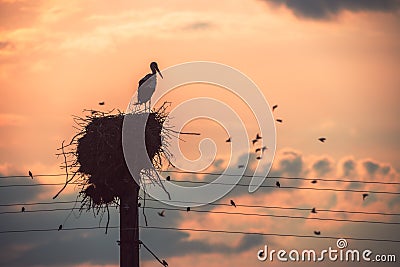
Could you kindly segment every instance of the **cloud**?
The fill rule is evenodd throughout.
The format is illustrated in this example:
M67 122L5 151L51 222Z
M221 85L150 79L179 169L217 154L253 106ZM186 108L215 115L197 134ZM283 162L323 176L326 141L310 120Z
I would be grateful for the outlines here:
M311 234L315 228L321 230L323 235L357 237L368 236L368 232L374 232L376 238L395 239L388 235L389 230L381 235L375 233L388 226L358 224L355 229L352 223L266 217L259 217L199 212L194 210L260 213L271 215L311 216L308 210L299 211L268 209L245 209L244 207L216 206L209 205L204 207L194 208L191 212L167 210L163 218L157 215L157 210L149 207L165 209L170 208L157 201L148 200L146 214L150 226L191 228L291 234ZM13 234L2 235L0 239L0 257L3 263L9 266L76 266L84 263L88 265L117 264L119 247L115 243L119 238L117 229L110 229L108 236L101 230ZM181 259L188 255L196 258L208 255L212 259L219 255L238 257L244 253L254 253L265 244L275 248L300 248L306 244L311 248L320 248L332 241L317 239L305 244L302 239L277 238L252 235L235 235L168 230L142 229L139 236L160 258L171 259ZM395 219L352 214L328 214L321 209L394 212L398 209L398 199L390 195L372 194L363 202L361 193L343 192L327 192L279 188L261 188L254 194L249 194L246 186L238 186L219 203L228 203L231 198L239 204L309 208L315 205L319 211L315 216L349 219L378 220L387 221ZM333 161L329 156L318 157L305 155L292 149L278 151L272 174L293 175L301 177L307 177L316 172L321 174L332 173L333 179L336 173L346 173L360 180L364 178L372 181L392 180L399 176L391 166L373 159L356 159L349 157ZM18 213L10 215L2 215L2 230L17 229L38 229L55 228L64 221L69 211L58 212ZM34 201L46 187L23 187L1 192L1 203L9 202ZM99 224L99 217L94 218L91 212L85 212L75 220L72 215L64 224L65 228L76 227L95 226ZM286 180L281 181L286 186L311 187L310 181ZM215 179L216 176L182 175L182 179L195 181L200 180L205 181ZM344 188L348 185L339 182L327 183L318 182L315 187ZM383 186L375 189L361 183L359 190L369 190L396 191L396 189ZM111 225L117 225L119 213L117 209L111 209ZM142 248L141 253L142 261L154 261L153 257ZM42 207L26 206L29 209L69 207L61 204ZM224 165L222 160L216 160L217 166L213 172L220 172ZM263 185L274 185L274 180L267 178ZM74 198L74 194L60 196L61 200ZM247 184L248 180L244 177L240 183ZM246 172L251 173L255 168L251 167ZM141 211L140 224L144 225ZM1 181L4 185L12 182ZM366 178L365 173L373 174ZM21 207L10 207L17 210ZM23 183L30 183L29 179Z
M341 175L345 177L351 176L355 170L356 168L356 162L352 159L345 159L341 164L340 169L341 167Z
M372 11L391 12L398 9L400 6L400 0L334 0L336 1L328 0L264 0L264 2L272 3L278 5L284 5L289 9L293 11L296 16L309 18L316 19L328 19L335 16L344 11L356 12L363 11Z
M329 173L333 170L333 162L328 158L322 158L324 159L320 159L313 163L312 168L316 173L317 175L321 177Z
M278 159L277 165L278 167L274 169L274 175L277 176L287 175L292 176L298 176L302 173L304 165L303 159L301 153L296 151L292 151L286 150L288 151L283 151L280 155Z

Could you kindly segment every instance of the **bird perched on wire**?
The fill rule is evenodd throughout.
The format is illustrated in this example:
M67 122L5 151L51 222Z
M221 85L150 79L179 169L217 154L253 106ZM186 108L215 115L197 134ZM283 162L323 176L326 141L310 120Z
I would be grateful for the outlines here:
M28 173L31 178L33 179L33 175L31 171L28 172Z
M151 105L151 98L156 88L157 80L156 74L158 73L161 77L162 78L164 77L163 76L160 71L156 62L151 62L150 66L151 72L145 76L139 81L138 94L138 100L137 104L144 104L145 106L145 112L147 107L146 105L148 101L149 103L148 111L150 111Z
M311 213L317 213L315 206L313 209L312 207Z
M162 265L166 267L168 266L168 263L164 260L162 260Z
M276 186L280 188L281 186L279 181L276 181Z
M21 212L25 212L25 207L22 207L21 210Z
M63 227L61 223L58 228L58 231L62 230L62 226Z
M236 208L236 204L235 203L233 200L230 200L230 204Z
M316 235L320 235L322 233L319 231L314 231L315 236Z

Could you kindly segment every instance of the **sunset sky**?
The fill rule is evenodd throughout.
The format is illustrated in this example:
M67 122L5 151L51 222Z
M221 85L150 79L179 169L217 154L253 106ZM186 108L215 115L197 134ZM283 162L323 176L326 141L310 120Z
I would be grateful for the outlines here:
M273 115L284 120L276 125L276 152L270 176L334 179L400 183L400 124L398 120L400 112L400 0L319 0L157 1L0 0L0 176L27 175L29 169L35 174L59 174L62 159L55 156L63 140L69 141L76 133L72 115L83 116L83 109L125 110L136 90L138 81L149 72L149 62L157 61L161 71L177 64L193 61L211 61L231 66L246 75L259 87L270 106L279 104ZM204 211L250 213L387 222L387 224L249 216L215 213L166 211L166 217L161 219L153 208L147 211L150 226L270 233L288 235L314 235L312 231L321 230L321 236L400 240L399 216L325 212L313 214L306 210L247 208L238 205L255 205L400 214L399 184L320 182L314 185L307 180L282 179L281 186L347 189L392 192L396 193L371 193L363 202L362 193L332 191L262 188L250 195L245 187L238 187L218 202L227 204L233 198L239 207L212 205L197 208ZM148 229L141 231L141 239L171 266L277 266L279 262L258 262L256 252L266 244L273 249L325 249L336 246L335 239L267 236ZM57 266L70 267L119 266L118 228L105 235L103 229L36 233L0 233L0 266ZM50 212L1 213L7 211L21 211L21 205L7 207L0 206L0 231L57 228L61 223L66 228L99 226L100 217L88 212L76 217L67 210ZM201 132L201 136L185 136L180 145L186 158L195 159L211 150L197 148L203 138L212 138L217 149L215 160L207 169L218 173L224 171L231 152L223 126L211 121L193 121L186 126L187 130ZM224 102L243 117L248 135L254 137L259 130L251 113L238 99L217 86L196 84L178 88L163 98L172 102L171 110L184 101L198 97L211 97ZM0 204L50 202L60 187L48 186L29 187L0 187ZM349 241L352 249L370 249L377 253L395 254L400 261L399 242ZM0 185L64 182L65 176L0 179ZM79 190L71 184L58 200L74 200ZM142 250L142 266L161 266L147 253ZM29 210L53 208L72 208L70 204L25 206ZM188 180L207 180L213 178L206 175L180 175L173 178ZM118 210L112 209L110 225L119 225ZM254 168L255 156L252 150L249 172ZM243 151L233 156L236 161L248 154ZM275 185L276 178L265 180L264 185ZM317 139L322 136L328 138L324 145ZM171 118L169 123L173 126L180 118ZM151 207L161 207L160 203L150 202ZM344 265L338 261L334 266Z

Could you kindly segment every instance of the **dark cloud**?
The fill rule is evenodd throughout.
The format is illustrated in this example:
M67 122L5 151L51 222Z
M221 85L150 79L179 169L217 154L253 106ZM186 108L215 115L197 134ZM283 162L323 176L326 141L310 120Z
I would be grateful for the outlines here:
M281 175L298 176L302 173L303 169L304 162L303 161L302 155L296 152L292 151L287 151L283 153L281 158L278 158L278 171Z
M294 12L294 14L300 17L305 17L315 19L328 19L338 14L343 11L347 10L352 12L367 11L372 11L391 12L398 9L400 6L400 0L262 0L265 2L272 3L278 5L283 5L285 6Z
M380 167L380 165L379 164L372 161L368 161L370 160L363 162L363 164L362 164L365 169L368 173L369 174L372 176L376 174L376 173Z
M342 168L343 176L347 177L349 176L355 171L356 163L354 160L350 159L347 160L342 163Z
M149 229L145 229L140 232L141 239L159 258L165 258L191 254L223 253L224 254L241 253L254 248L262 246L265 242L263 236L255 235L238 235L239 243L235 246L224 244L214 244L210 245L207 241L192 240L188 240L189 234L184 232L176 231L170 231ZM153 256L146 251L141 251L141 260L154 260Z
M44 187L40 186L13 186L16 185L31 185L37 182L30 178L22 177L17 177L12 179L2 179L0 182L1 187L0 188L0 198L1 204L18 203L22 203L27 202L33 200L38 196L46 191Z
M329 159L325 158L323 159L317 160L312 166L313 170L315 171L317 175L322 177L323 176L328 173L332 171L333 168L332 163Z

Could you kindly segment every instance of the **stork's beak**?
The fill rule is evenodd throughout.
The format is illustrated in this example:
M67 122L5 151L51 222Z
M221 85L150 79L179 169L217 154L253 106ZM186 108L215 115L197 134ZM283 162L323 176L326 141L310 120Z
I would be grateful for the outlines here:
M157 65L156 70L161 77L162 79L163 77L163 76L160 71Z

